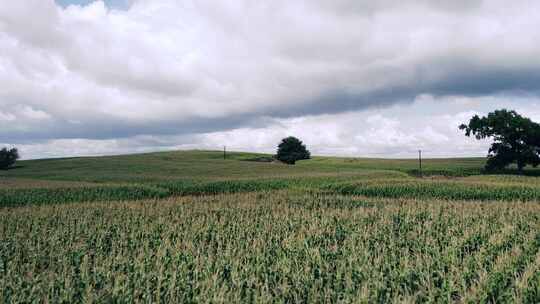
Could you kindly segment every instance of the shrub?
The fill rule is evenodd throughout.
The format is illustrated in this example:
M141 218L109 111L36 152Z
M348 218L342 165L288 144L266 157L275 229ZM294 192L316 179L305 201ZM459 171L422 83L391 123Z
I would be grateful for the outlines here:
M19 159L19 154L17 149L16 148L8 149L4 147L0 151L0 169L5 170L14 165L17 159Z

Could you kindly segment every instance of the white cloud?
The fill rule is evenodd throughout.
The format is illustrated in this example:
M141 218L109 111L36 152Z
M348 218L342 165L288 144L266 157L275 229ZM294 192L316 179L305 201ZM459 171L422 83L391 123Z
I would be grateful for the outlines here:
M17 111L22 119L35 120L50 120L51 116L47 113L43 111L39 110L36 110L29 106L23 105L22 105L18 107Z
M12 114L10 113L6 113L0 112L0 121L8 122L13 121L17 118Z
M30 106L20 104L22 105L16 105L12 108L8 108L5 112L0 111L0 128L12 130L17 131L24 131L31 130L45 124L50 123L53 119L53 117L47 113L41 110L37 110Z

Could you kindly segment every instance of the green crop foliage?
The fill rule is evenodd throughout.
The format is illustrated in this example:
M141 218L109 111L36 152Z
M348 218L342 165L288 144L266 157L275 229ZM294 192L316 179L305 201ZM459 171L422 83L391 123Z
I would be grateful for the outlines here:
M535 299L537 276L531 276L523 286L515 283L526 270L532 267L539 248L540 207L537 203L517 202L462 202L353 198L349 196L292 193L284 191L226 194L133 202L97 203L35 206L0 210L0 301L5 303L41 301L50 302L128 302L137 301L160 302L264 302L271 301L318 302L330 300L353 302L359 300L382 303L408 301L428 302L477 301L513 301L518 290L523 299Z
M359 195L371 197L404 198L427 198L453 200L481 200L485 201L490 200L508 201L517 200L523 201L540 200L540 187L527 185L496 185L485 183L449 182L411 181L404 181L389 183L382 181L376 184L356 183L337 183L324 186L324 189L330 192L348 195Z
M156 187L139 185L126 185L124 186L83 187L75 188L57 188L49 189L45 188L39 189L16 189L0 190L0 207L10 207L26 205L57 204L62 203L82 202L112 200L138 200L148 198L162 198L169 195L167 190Z

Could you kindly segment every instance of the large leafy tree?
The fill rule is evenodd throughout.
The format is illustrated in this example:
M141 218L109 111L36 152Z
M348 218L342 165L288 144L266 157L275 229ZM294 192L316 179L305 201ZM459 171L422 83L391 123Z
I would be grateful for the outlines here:
M304 144L298 138L294 137L287 137L282 140L278 147L276 158L281 161L288 164L294 165L298 160L309 159L311 155Z
M8 149L4 147L0 151L0 169L5 170L6 170L13 165L14 165L19 156L18 150L16 148Z
M502 169L511 164L516 164L518 169L519 173L523 173L523 168L528 165L535 167L540 164L540 125L527 118L520 115L515 111L511 111L504 109L489 113L487 116L481 118L477 115L473 116L470 120L468 124L462 124L459 128L465 131L466 136L474 135L477 139L492 138L494 141L489 150L486 166L486 170L491 170Z

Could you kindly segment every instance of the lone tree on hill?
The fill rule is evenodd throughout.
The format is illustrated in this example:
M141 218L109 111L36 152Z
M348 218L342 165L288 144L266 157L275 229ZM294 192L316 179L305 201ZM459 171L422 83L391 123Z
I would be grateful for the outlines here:
M511 164L516 163L519 174L523 174L523 169L527 164L536 167L540 164L540 124L534 122L528 118L523 117L516 112L503 109L489 113L486 117L481 118L476 115L471 118L468 125L463 123L459 128L465 131L466 136L474 135L478 139L493 138L494 142L489 150L486 166L486 170L490 171L504 168Z
M4 147L0 151L0 169L2 170L6 170L14 164L19 157L19 154L17 149L16 148L8 149Z
M307 149L305 145L299 139L295 137L287 137L282 140L278 147L276 158L281 161L290 165L294 165L296 161L306 159L310 159L310 153Z

